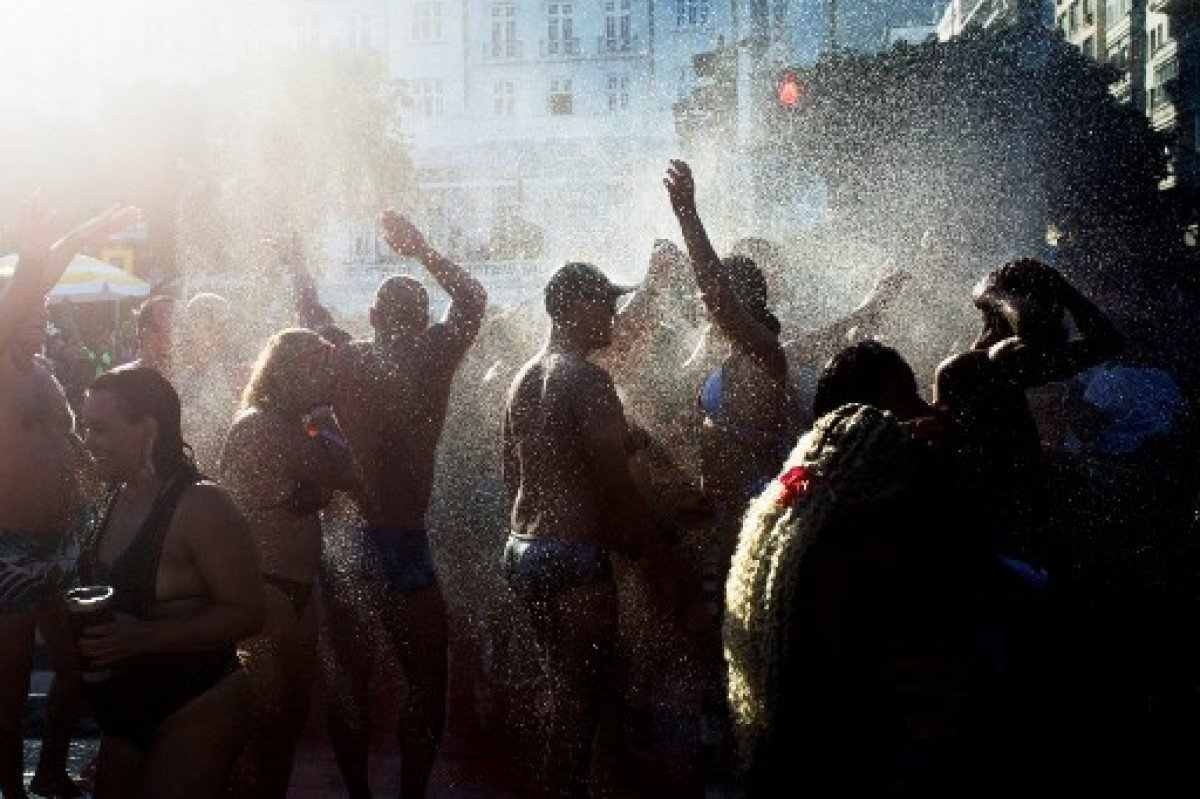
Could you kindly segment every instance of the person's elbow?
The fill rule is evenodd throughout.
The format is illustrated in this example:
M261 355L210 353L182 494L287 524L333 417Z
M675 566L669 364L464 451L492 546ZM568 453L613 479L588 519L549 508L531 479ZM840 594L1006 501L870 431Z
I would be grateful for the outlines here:
M484 285L472 279L462 300L464 316L474 324L481 323L485 315L488 299L488 295Z

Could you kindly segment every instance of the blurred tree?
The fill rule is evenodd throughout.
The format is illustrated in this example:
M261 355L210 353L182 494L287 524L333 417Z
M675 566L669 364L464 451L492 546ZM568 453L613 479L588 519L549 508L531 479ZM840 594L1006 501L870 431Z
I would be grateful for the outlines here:
M148 239L139 253L138 270L159 284L186 270L215 271L269 259L259 240L300 230L304 248L311 252L326 233L336 226L371 228L376 213L388 205L415 206L414 175L401 130L401 99L378 56L362 53L317 51L254 62L199 84L145 82L112 91L93 113L66 109L56 116L11 116L0 120L0 171L6 176L0 189L0 220L10 219L17 205L38 188L67 221L118 201L140 205L146 213ZM9 244L0 222L0 249Z
M1053 231L1057 266L1074 276L1126 284L1181 261L1184 232L1171 195L1159 189L1168 172L1169 138L1152 130L1143 113L1114 99L1107 88L1118 78L1116 71L1091 61L1057 35L1035 28L975 32L950 42L900 46L876 55L842 55L821 61L801 75L813 94L801 117L781 108L773 117L783 143L798 158L813 163L826 181L833 214L898 256L909 257L929 231L964 262L978 268L1015 254L1038 255L1047 250L1047 232Z

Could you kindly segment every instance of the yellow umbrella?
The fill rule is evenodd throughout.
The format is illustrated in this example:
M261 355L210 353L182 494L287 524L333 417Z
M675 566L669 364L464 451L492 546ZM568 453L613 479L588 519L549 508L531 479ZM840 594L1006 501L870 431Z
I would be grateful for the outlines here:
M124 298L148 296L151 289L150 285L122 269L104 261L84 255L77 255L71 262L62 278L49 294L50 303L66 301L81 303L116 301ZM17 255L0 256L0 279L12 278L17 262Z

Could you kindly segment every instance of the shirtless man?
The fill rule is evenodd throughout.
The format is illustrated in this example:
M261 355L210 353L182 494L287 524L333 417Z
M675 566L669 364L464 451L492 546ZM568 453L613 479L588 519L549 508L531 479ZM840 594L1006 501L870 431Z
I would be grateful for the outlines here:
M1026 390L1070 377L1115 355L1122 347L1122 337L1101 311L1052 268L1028 258L1007 264L989 274L975 289L974 300L983 317L983 329L973 348L942 362L935 375L934 404L954 421L958 437L956 449L964 489L985 505L979 518L987 520L994 542L1013 555L1039 555L1044 544L1032 536L1044 518L1044 484L1039 433L1026 396ZM1063 313L1070 313L1080 337L1068 341Z
M547 345L518 374L510 391L502 431L503 466L511 513L511 529L503 560L507 580L530 611L535 633L546 659L553 704L544 761L528 763L529 770L542 776L541 788L549 796L587 796L592 744L602 703L613 701L612 662L617 623L617 595L608 554L611 550L629 554L656 540L654 519L631 476L628 463L631 437L620 401L607 372L586 360L589 354L610 344L617 297L624 293L591 264L571 263L558 270L546 286L545 301L552 325Z
M36 204L29 205L21 220L19 261L9 285L0 297L0 639L6 643L0 649L0 795L23 798L21 722L32 661L34 630L40 624L50 647L56 671L73 671L72 645L58 606L46 604L66 582L74 566L76 544L71 534L85 503L78 479L82 452L74 430L74 420L63 391L36 356L42 345L47 319L44 300L78 251L130 225L136 215L135 209L114 209L86 223L55 243L50 216ZM51 694L49 730L35 786L49 792L70 792L64 766L75 703L74 677L56 682Z
M401 735L402 761L402 797L424 796L444 725L447 664L446 606L434 567L425 524L433 487L434 461L447 410L451 380L481 326L487 299L483 285L431 247L411 221L393 211L385 211L380 219L385 239L400 256L419 260L452 299L444 321L430 325L428 295L419 282L408 276L391 277L379 287L369 318L376 335L372 341L355 341L337 350L334 408L351 445L360 483L354 494L367 545L380 562L389 596L380 612L409 680L408 709ZM358 627L352 623L333 625L332 649L341 661L346 683L334 690L351 694L331 703L330 729L339 763L352 797L370 796L367 781L368 712L366 691L371 668ZM338 608L339 596L330 597L330 611L352 621L354 609Z

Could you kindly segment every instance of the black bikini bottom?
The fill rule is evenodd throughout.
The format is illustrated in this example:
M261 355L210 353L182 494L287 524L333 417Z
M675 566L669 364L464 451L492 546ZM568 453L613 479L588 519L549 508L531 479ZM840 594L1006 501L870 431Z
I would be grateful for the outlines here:
M115 666L107 679L84 683L84 692L91 704L94 716L104 735L127 739L143 750L149 750L163 722L193 700L207 692L240 668L234 649L230 647L221 651L187 654L154 656Z

